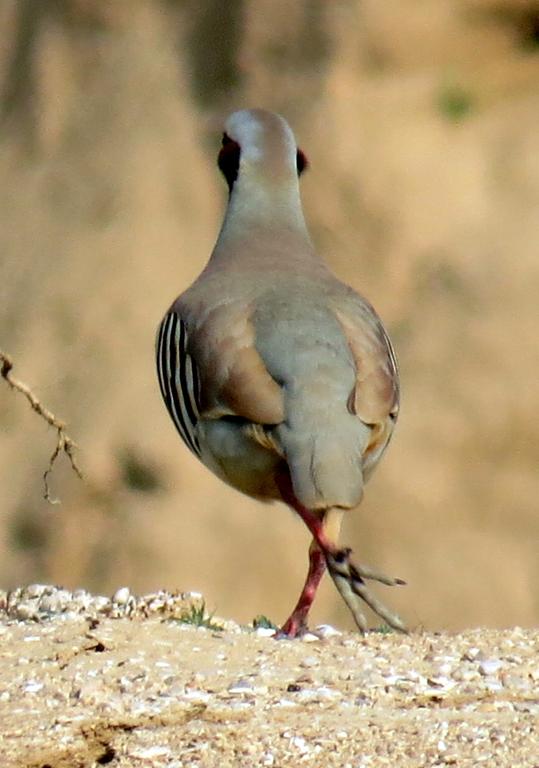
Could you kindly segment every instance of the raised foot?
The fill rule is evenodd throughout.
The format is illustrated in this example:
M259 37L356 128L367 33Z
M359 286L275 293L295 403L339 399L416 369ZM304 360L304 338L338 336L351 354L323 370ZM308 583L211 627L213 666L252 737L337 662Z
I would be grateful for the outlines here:
M367 580L374 580L389 586L402 585L406 583L401 579L389 577L367 566L358 566L350 561L351 549L345 548L332 552L325 552L326 561L329 572L340 594L350 610L357 625L361 632L367 632L367 622L362 610L362 601L366 604L393 629L406 633L407 627L397 614L388 609L382 602L371 593L365 582Z

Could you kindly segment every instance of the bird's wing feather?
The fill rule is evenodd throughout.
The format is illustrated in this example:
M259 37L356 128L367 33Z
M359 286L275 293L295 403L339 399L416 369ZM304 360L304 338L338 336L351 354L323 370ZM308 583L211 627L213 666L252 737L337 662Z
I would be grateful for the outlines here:
M352 410L367 424L373 424L391 415L395 418L398 411L399 401L398 370L394 350L382 325L374 313L367 318L340 308L334 311L347 339L356 367L356 384L351 401Z
M368 304L363 301L359 311L354 311L349 307L335 309L335 314L340 323L349 345L356 367L356 384L350 396L348 407L351 412L356 414L364 423L372 426L371 437L364 453L364 468L367 474L375 466L390 438L398 415L399 405L399 387L398 368L395 354L390 341L381 322Z
M227 415L239 417L257 424L279 424L284 418L283 397L281 387L270 375L255 346L255 332L251 319L251 309L231 302L218 304L209 310L196 313L197 321L192 322L190 313L185 311L186 351L200 379L198 401L199 412L204 418L213 419ZM181 306L173 308L176 314L181 313Z
M200 384L198 371L188 350L188 337L185 323L177 312L172 311L166 314L158 330L156 348L158 374L161 392L167 408L180 435L191 451L200 458L201 453L196 431L200 410Z

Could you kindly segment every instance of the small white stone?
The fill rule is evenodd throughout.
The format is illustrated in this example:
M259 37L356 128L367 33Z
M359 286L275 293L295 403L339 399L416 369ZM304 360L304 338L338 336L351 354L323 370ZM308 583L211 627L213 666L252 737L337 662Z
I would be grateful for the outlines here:
M38 681L34 680L30 680L24 686L23 690L28 693L36 693L40 691L44 688L44 684Z
M148 759L160 757L166 757L171 754L171 750L167 746L161 745L154 745L149 747L143 748L138 748L134 750L130 753L130 756L140 759Z
M342 636L342 632L341 632L332 626L328 624L319 624L315 629L315 633L321 638L326 638L338 636Z
M503 684L498 678L494 677L484 677L484 685L487 690L492 693L498 692L503 689Z
M293 708L298 706L298 702L297 701L293 701L290 699L284 699L284 698L279 700L272 706L287 708Z
M109 598L105 596L100 595L93 597L91 605L96 611L100 612L104 610L110 606L111 602Z
M308 752L309 748L306 741L303 737L297 736L293 736L290 740L291 745L295 747L302 753Z
M394 685L404 679L402 676L395 674L383 674L384 682L387 685Z
M228 693L233 694L241 694L254 695L258 693L267 693L267 686L256 686L251 682L244 679L240 679L232 684L227 688Z
M114 593L112 597L112 601L119 605L123 605L127 604L131 596L130 589L125 586L120 588Z
M39 602L39 611L43 613L52 614L61 614L67 607L71 598L70 592L68 598L63 591L59 591L53 594L47 594L42 597Z
M450 690L456 686L456 682L452 679L448 678L444 676L435 676L427 678L427 684L432 688L445 691Z
M311 668L319 666L320 663L318 658L314 656L307 656L299 662L299 666L303 668Z
M192 702L199 703L204 703L210 700L211 696L208 692L199 690L187 690L185 693L183 698Z
M276 630L270 627L259 627L255 630L255 634L260 637L271 637L275 635L276 634ZM273 756L271 756L272 758L273 760Z
M496 674L500 669L503 665L502 661L498 659L493 658L489 658L484 660L480 662L479 667L479 671L482 676L490 676Z
M463 659L469 661L474 661L478 659L482 654L481 650L477 647L470 647L463 655Z
M447 676L451 674L453 667L451 663L446 662L444 663L443 663L436 669L435 674L437 676Z
M333 700L340 697L339 692L326 686L322 686L315 688L305 688L297 692L296 696L298 701L307 702L315 702L325 700Z

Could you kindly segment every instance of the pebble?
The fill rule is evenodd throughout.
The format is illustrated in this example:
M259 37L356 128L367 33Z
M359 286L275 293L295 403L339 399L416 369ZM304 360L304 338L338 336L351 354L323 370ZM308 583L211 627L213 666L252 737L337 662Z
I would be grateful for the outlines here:
M463 660L471 661L475 661L480 658L482 654L481 650L477 647L469 647L462 656Z
M123 605L127 604L131 596L130 588L126 587L121 587L114 593L111 600L119 605Z
M478 668L479 672L482 676L490 676L496 673L503 665L502 661L494 658L486 659L481 661Z
M64 621L73 619L77 616L83 616L87 619L97 619L101 616L113 618L147 618L153 614L162 618L167 616L175 619L189 612L189 608L203 600L202 594L195 592L174 593L162 591L141 596L133 595L127 585L117 589L111 598L101 595L94 595L83 589L77 589L72 592L61 587L41 584L32 584L25 587L20 587L8 592L0 591L0 609L8 618L20 621L34 621L38 622L56 619ZM214 617L213 621L231 633L242 632L239 623ZM204 627L200 627L201 632L209 631ZM190 624L179 624L184 628Z
M493 693L501 691L504 687L501 681L496 677L492 677L484 677L483 682L484 687L490 692Z
M450 690L456 686L457 684L455 680L451 678L443 676L435 676L427 678L427 684L433 688L446 691L446 690Z
M341 632L332 626L328 624L319 624L315 629L314 633L323 639L338 636L342 636L342 632Z
M237 694L254 693L254 688L253 684L246 680L240 679L231 684L227 689L228 692L232 694Z
M149 759L161 757L167 757L172 754L169 747L162 745L154 745L149 747L132 750L129 754L130 757L147 760Z
M28 693L36 693L40 691L44 688L44 684L38 681L32 680L24 684L23 690Z
M259 627L254 630L255 634L260 637L272 637L276 634L276 630L270 627Z
M313 668L319 666L320 663L318 658L314 656L306 656L300 661L299 666L303 668Z
M341 694L337 691L326 686L319 686L321 687L305 688L298 692L297 693L297 699L304 702L313 702L325 700L329 700L339 698Z
M267 693L268 687L264 685L255 685L250 680L240 679L230 685L227 689L228 693L235 695L236 694L244 694L248 695L263 694Z
M306 753L309 749L306 741L303 737L297 736L293 736L290 740L290 744L296 748L302 753Z

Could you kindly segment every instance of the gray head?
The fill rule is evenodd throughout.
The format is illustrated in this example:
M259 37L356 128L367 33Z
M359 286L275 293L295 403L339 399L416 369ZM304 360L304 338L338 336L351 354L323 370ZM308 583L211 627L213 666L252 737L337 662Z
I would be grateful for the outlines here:
M252 177L263 183L282 183L288 177L297 177L305 170L308 164L305 155L297 146L293 132L287 122L278 114L261 109L251 109L234 112L226 120L221 149L218 158L218 165L226 180L231 193L238 178L245 176Z

